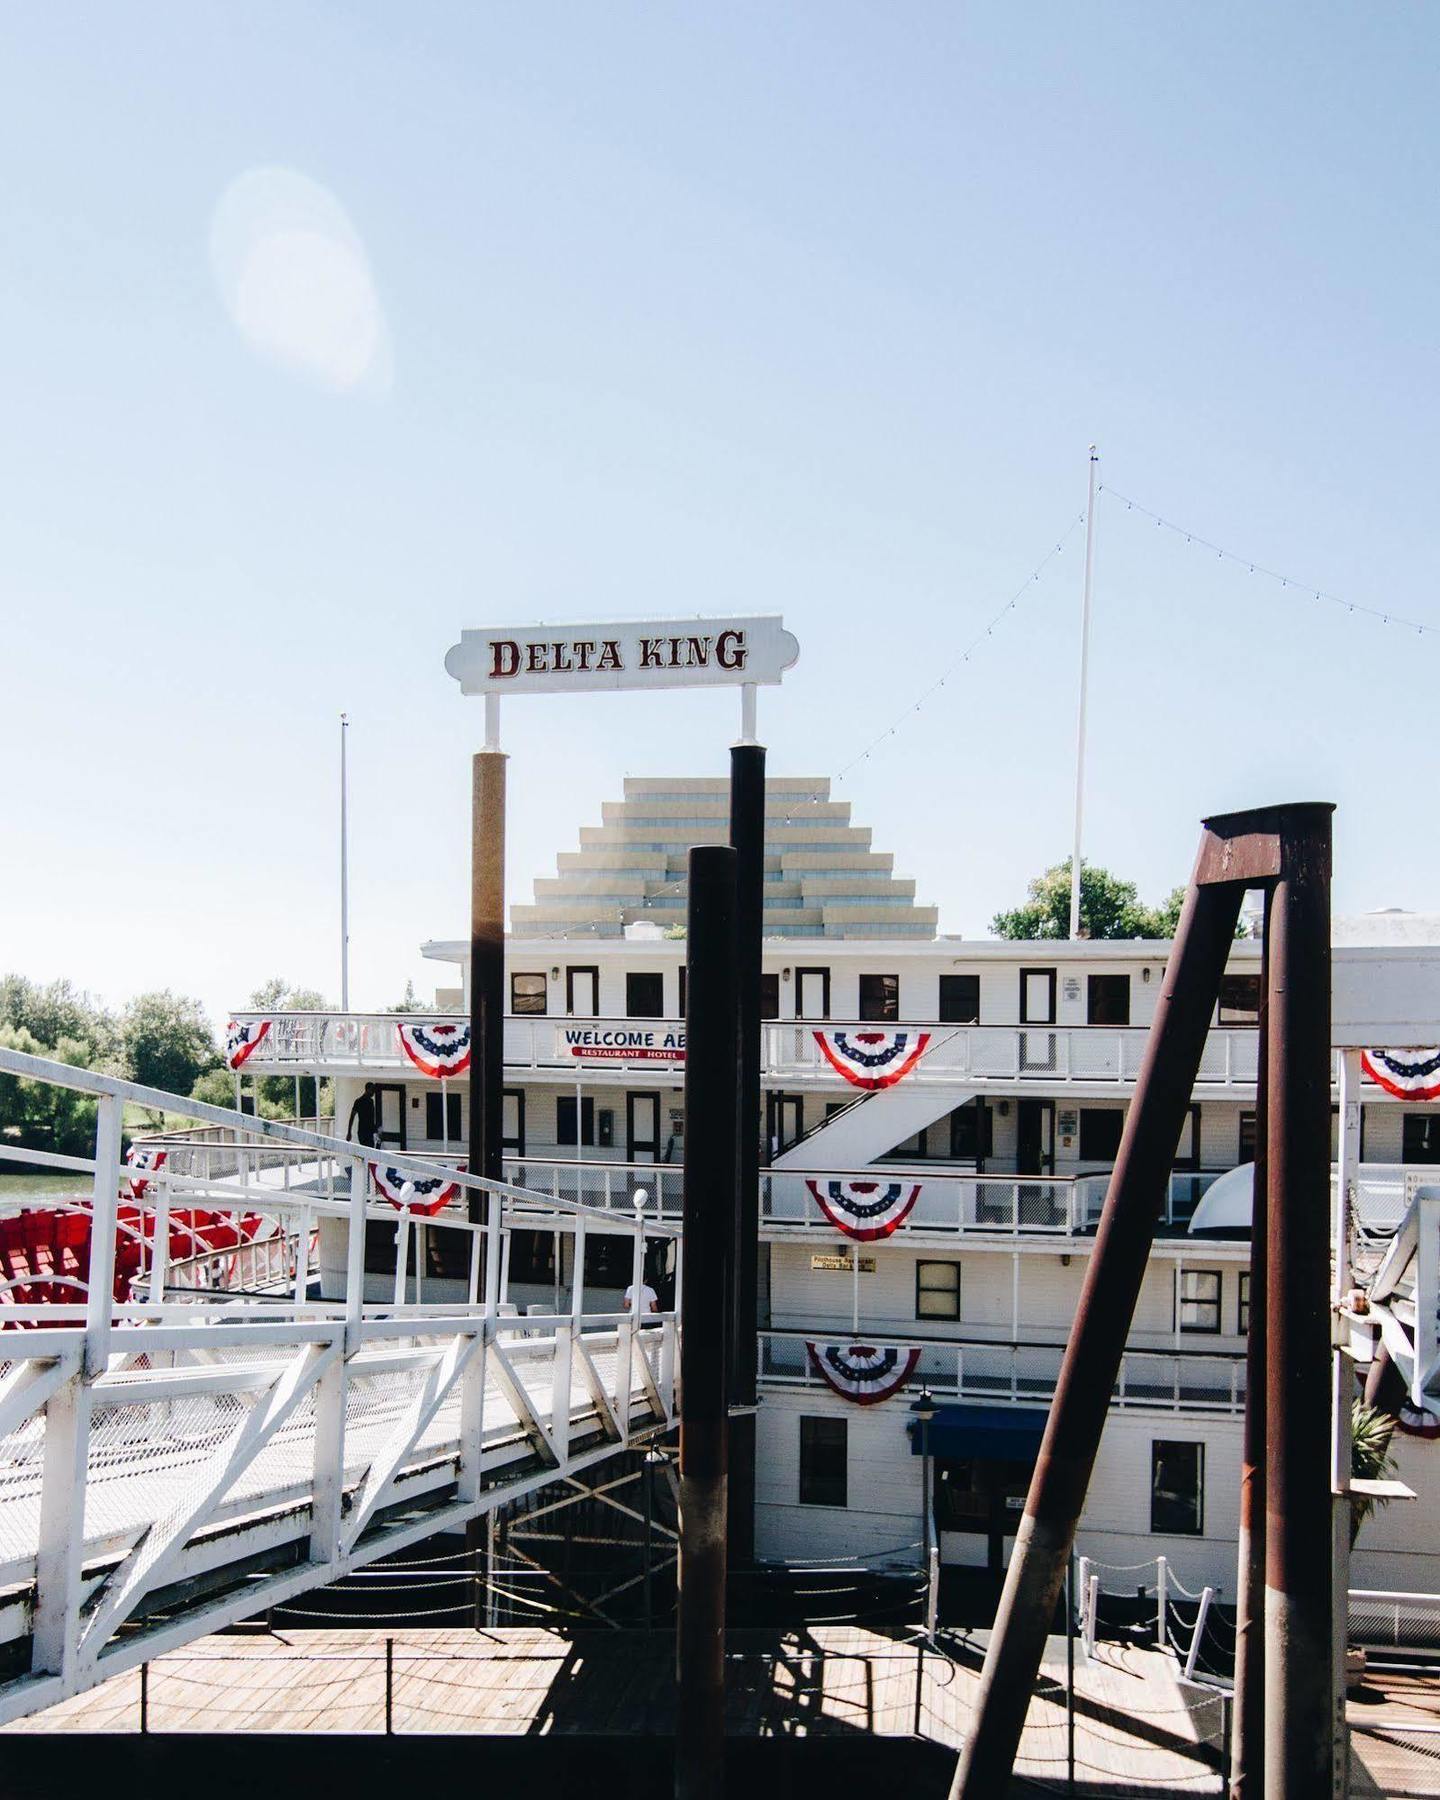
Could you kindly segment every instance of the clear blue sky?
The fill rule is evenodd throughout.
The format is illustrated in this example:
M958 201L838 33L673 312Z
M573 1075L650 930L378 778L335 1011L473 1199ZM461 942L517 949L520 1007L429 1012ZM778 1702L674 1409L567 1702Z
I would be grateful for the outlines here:
M1440 626L1434 525L1440 16L1431 6L799 5L131 4L25 6L1 14L0 587L3 639L0 966L73 978L113 1001L167 983L222 1011L272 972L336 992L336 715L352 714L353 998L374 1005L435 980L415 946L465 924L468 760L482 721L441 668L464 624L670 611L783 610L803 659L761 714L775 772L833 773L911 701L1081 511L1089 440L1116 488L1261 562ZM1440 636L1420 639L1274 588L1101 501L1087 851L1158 896L1186 874L1202 812L1281 798L1337 800L1337 902L1346 910L1440 904L1432 746ZM958 678L841 787L950 929L972 934L1068 847L1079 536ZM630 772L724 772L732 695L511 702L511 898L521 898ZM280 366L237 328L232 237L255 185L281 193L281 223L330 231L361 290L279 286L323 367Z

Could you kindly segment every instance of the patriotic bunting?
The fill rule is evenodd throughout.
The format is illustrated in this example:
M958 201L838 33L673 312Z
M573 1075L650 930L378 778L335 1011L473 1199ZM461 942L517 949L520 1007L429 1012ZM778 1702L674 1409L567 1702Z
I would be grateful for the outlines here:
M236 1072L245 1064L259 1044L269 1032L271 1021L267 1019L252 1020L242 1024L231 1018L227 1025L224 1052L224 1060L229 1069Z
M397 1165L383 1165L371 1162L370 1169L377 1191L398 1208L408 1208L411 1212L431 1216L441 1211L460 1191L460 1184L437 1176L416 1175ZM459 1167L463 1173L467 1164L461 1163Z
M827 1220L847 1237L866 1242L882 1239L894 1233L904 1222L919 1198L922 1185L914 1183L807 1179L806 1185Z
M852 1084L868 1090L878 1090L892 1086L913 1070L928 1046L930 1034L926 1032L864 1030L860 1031L816 1031L814 1036L823 1054L833 1067Z
M142 1171L158 1171L166 1162L168 1153L165 1149L132 1145L126 1157L126 1167ZM141 1175L132 1175L127 1182L129 1197L136 1201L141 1200L152 1183Z
M919 1348L879 1347L861 1344L822 1344L806 1341L806 1349L812 1365L829 1387L844 1399L862 1405L876 1404L891 1397L904 1387L915 1370L920 1354Z
M1440 1046L1396 1049L1370 1049L1361 1052L1361 1069L1386 1091L1399 1098L1409 1100L1427 1100L1440 1098Z
M405 1056L425 1075L438 1080L463 1074L470 1066L470 1028L468 1022L428 1021L424 1022L397 1022L400 1045Z

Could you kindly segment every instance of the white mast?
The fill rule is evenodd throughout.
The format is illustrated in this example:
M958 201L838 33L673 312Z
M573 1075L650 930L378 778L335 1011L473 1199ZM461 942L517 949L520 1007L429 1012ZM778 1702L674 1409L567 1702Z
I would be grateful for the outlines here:
M1088 653L1090 629L1094 550L1095 500L1098 463L1098 449L1093 443L1089 450L1089 465L1085 560L1083 587L1075 775L1074 828L1071 868L1069 938L1074 941L1080 934L1081 876L1081 856L1088 672Z
M347 750L348 714L340 714L340 924L341 946L341 1010L349 1012L348 955L348 805Z

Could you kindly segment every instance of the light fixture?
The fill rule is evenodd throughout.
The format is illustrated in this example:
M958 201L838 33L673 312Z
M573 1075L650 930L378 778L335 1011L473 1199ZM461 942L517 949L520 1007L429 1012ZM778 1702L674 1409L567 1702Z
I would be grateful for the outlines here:
M557 965L550 970L550 976L552 980L558 980L560 975L560 970Z
M789 983L791 977L791 971L790 967L784 967L781 972L782 980Z
M920 1424L927 1425L932 1422L938 1409L927 1385L925 1386L916 1400L912 1403L910 1410Z
M1151 969L1148 965L1142 968L1142 981L1148 983L1151 979Z

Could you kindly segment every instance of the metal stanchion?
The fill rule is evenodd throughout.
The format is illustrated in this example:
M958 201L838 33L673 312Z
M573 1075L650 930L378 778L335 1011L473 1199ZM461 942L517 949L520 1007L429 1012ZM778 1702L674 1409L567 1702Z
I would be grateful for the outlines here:
M727 1266L733 1250L736 1177L736 1115L735 850L716 846L690 850L687 968L686 1144L684 1165L680 1446L680 1508L675 1793L678 1800L718 1800L723 1791L725 1590L727 1558Z

